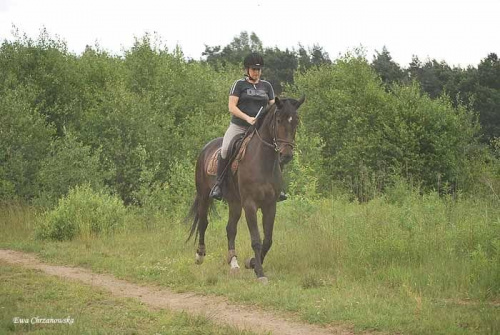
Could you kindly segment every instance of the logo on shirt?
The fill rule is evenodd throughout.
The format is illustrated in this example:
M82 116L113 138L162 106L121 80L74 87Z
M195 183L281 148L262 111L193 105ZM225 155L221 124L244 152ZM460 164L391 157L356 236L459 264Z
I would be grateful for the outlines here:
M246 93L248 94L246 95L252 96L267 97L267 92L263 90L257 89L247 89Z

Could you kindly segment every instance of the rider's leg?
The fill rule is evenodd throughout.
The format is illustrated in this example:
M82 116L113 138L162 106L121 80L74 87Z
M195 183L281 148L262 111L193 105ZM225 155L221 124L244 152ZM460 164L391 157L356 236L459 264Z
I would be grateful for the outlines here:
M217 177L216 182L212 189L209 196L217 200L222 200L222 185L227 171L226 166L229 162L228 151L229 151L229 147L232 141L236 136L244 134L247 128L231 123L227 130L224 136L220 154L218 158Z

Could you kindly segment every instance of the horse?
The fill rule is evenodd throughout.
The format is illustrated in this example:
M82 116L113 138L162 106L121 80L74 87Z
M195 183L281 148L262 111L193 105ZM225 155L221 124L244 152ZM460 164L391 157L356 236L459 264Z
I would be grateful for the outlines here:
M273 231L278 197L282 188L282 167L292 159L295 142L296 131L299 120L298 109L305 100L304 96L298 100L290 98L275 98L275 103L267 106L265 111L247 133L254 131L254 136L248 141L245 154L238 164L236 172L229 171L221 185L224 199L228 203L229 215L226 230L228 242L228 255L227 260L232 272L239 270L235 245L235 239L237 232L237 225L243 209L250 234L254 257L245 261L245 267L254 270L258 280L267 284L267 278L264 273L263 266L264 259L271 248ZM206 254L205 235L208 224L208 212L214 201L209 196L210 191L216 181L214 176L208 174L207 169L209 160L214 157L215 153L222 145L222 138L218 137L206 144L197 158L195 173L196 196L187 217L193 220L190 230L188 240L197 233L198 245L196 252L195 263L202 264ZM257 212L261 209L264 238L262 243L257 220Z

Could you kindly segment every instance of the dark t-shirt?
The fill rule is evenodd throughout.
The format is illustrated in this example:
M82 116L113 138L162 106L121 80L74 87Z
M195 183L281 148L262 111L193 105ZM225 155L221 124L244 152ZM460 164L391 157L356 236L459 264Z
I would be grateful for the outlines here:
M261 108L265 109L270 100L275 99L274 91L271 84L267 81L261 80L256 84L249 83L246 79L239 79L233 84L230 91L230 96L235 96L239 97L237 107L244 113L252 117L255 117ZM245 127L249 127L251 125L243 120L233 115L231 119L231 123Z

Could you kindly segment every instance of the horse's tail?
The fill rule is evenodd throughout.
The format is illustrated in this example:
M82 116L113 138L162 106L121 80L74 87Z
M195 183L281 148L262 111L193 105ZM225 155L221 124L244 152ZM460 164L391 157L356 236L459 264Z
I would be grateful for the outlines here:
M207 198L203 198L198 195L195 198L193 203L184 221L187 223L192 222L189 232L189 235L185 242L187 242L191 239L194 234L195 236L195 243L198 235L197 233L199 224L201 220L200 212L206 215L210 212L213 214L217 214L214 206L212 201ZM199 206L207 206L208 208L203 209Z
M188 239L187 237L186 242L188 242L196 231L197 231L199 220L199 214L198 208L200 201L200 197L197 195L184 221L187 223L190 221L192 221L190 229ZM195 235L195 243L197 237Z
M189 231L189 235L186 242L190 240L193 235L195 235L195 243L198 236L197 232L199 231L201 225L203 229L205 229L204 225L208 225L207 219L209 212L214 212L214 207L213 200L209 198L210 189L213 187L213 180L205 171L205 165L209 158L211 153L216 152L214 151L222 145L222 138L217 138L206 144L198 157L196 165L196 169L195 179L197 194L185 220L185 224L191 221L191 226Z

